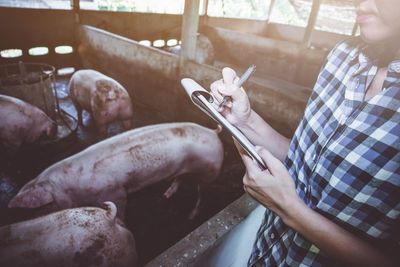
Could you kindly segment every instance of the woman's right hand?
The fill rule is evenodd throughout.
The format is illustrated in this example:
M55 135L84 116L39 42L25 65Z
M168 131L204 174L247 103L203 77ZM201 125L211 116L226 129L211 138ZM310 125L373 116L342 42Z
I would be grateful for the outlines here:
M213 82L210 87L212 95L214 99L213 106L232 124L236 126L240 126L246 124L250 116L251 112L250 104L249 99L243 88L239 88L237 84L239 80L234 70L226 67L222 71L223 79ZM219 108L219 106L225 96L230 96L231 100L227 101L223 107Z

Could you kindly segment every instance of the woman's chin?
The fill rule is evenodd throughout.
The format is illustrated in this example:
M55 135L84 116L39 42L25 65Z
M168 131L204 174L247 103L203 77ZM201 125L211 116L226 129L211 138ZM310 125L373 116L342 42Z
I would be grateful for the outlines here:
M369 44L380 44L390 42L395 39L399 41L400 34L398 33L394 33L380 29L364 29L361 26L360 35L364 42L368 43Z

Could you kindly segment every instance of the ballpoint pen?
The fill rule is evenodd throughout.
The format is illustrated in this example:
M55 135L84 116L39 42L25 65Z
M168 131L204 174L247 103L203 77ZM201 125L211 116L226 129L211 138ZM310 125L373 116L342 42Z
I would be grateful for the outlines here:
M256 66L255 65L251 65L241 77L237 84L239 88L246 82L252 73L256 70ZM219 108L223 107L226 103L227 101L231 99L231 97L229 96L225 96L219 106Z

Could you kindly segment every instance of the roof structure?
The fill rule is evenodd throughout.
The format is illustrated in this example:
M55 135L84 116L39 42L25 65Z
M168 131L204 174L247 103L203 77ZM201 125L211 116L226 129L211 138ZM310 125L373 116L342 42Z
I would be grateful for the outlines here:
M350 34L352 32L355 22L355 10L353 0L323 0L319 11L316 23L316 28L323 30L333 31L334 32ZM289 0L301 20L307 21L311 10L313 0Z

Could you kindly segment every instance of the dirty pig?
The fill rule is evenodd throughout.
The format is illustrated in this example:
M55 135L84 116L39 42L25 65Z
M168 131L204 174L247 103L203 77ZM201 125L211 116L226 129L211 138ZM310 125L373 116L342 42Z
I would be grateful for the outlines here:
M215 56L214 48L209 38L206 36L202 34L197 34L196 45L195 57L195 61L201 64L204 64L213 65ZM173 54L179 55L181 50L181 46L182 45L178 44L177 45L169 47L166 48L167 51Z
M30 220L7 225L0 228L0 266L19 266L23 267L44 266L63 266L67 267L80 266L137 266L137 257L134 238L131 232L124 227L120 225L119 219L116 218L117 208L112 202L104 202L106 209L87 207L68 209Z
M55 137L57 130L57 124L40 109L28 103L16 98L4 95L0 95L0 141L8 152L14 152L18 150L23 143L33 143L43 136L50 138Z
M193 218L198 211L200 205L201 187L215 180L219 175L223 159L223 146L218 136L220 129L212 130L193 123L164 123L134 129L102 141L89 147L81 152L63 160L49 167L37 177L25 185L9 203L9 207L35 208L44 207L54 210L89 205L98 205L107 200L113 201L117 205L120 218L124 218L124 211L128 194L133 193L148 186L167 179L176 178L164 194L169 199L177 190L184 174L193 174L198 182L198 199L195 207L189 217Z
M131 129L131 119L133 110L131 100L129 95L125 88L115 80L97 71L88 69L84 69L74 73L69 82L69 95L77 111L79 124L83 126L82 115L82 110L85 110L92 114L95 123L98 130L99 137L104 139L107 135L107 128L109 123L116 121L122 121L125 130Z

